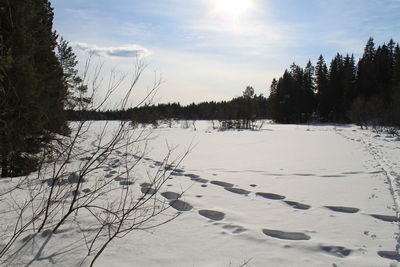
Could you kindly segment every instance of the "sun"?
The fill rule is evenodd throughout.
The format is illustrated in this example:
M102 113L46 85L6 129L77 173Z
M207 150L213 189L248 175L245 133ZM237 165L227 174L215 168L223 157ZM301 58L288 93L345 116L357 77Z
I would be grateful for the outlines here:
M215 0L215 12L225 15L229 16L234 19L238 18L239 17L244 13L252 8L253 8L253 4L252 0Z

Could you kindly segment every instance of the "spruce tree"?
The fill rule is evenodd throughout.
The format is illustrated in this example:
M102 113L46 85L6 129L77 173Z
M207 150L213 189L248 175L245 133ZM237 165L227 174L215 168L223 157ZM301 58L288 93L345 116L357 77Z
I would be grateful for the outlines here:
M356 97L357 92L356 91L356 69L354 55L352 54L351 56L347 55L344 59L343 66L343 80L344 78L343 85L343 107L342 114L343 118L345 121L349 121L348 114L352 104Z
M60 64L62 68L64 76L63 77L64 87L68 88L68 95L66 105L66 109L76 109L80 110L85 108L85 104L90 102L89 98L85 97L85 93L87 92L87 86L83 85L82 78L78 74L76 67L78 62L72 48L67 41L62 38L58 41L57 50L57 57Z
M400 86L400 48L399 44L397 44L394 50L393 58L394 58L393 76L393 83L394 87Z
M268 112L267 114L268 118L273 119L275 119L277 116L278 111L277 98L277 90L278 82L275 77L273 79L270 86L270 92L269 96L267 100L267 106Z
M376 72L376 83L378 87L379 92L375 92L382 98L386 105L389 105L391 100L391 89L393 86L393 74L394 60L392 50L393 49L385 44L379 47L376 51L376 55L374 63L375 64L374 68ZM392 44L389 45L392 46Z
M341 121L342 117L343 103L344 99L343 98L343 85L344 87L343 78L343 56L338 53L331 62L329 70L329 86L331 105L331 110L329 116L329 120L334 122Z
M304 100L304 106L302 109L302 113L306 115L302 117L304 118L307 122L310 118L315 109L315 77L314 75L315 69L312 64L310 60L309 60L305 68L304 67L303 85L302 92Z
M275 121L282 123L290 123L295 121L296 112L296 108L294 104L294 98L293 89L295 85L295 81L293 77L289 71L286 69L283 75L278 81L277 88L277 96L275 100L277 107L277 113L275 118Z
M364 53L358 64L357 83L357 87L358 95L367 98L369 98L376 94L377 94L378 88L376 76L375 61L376 50L374 40L371 36L368 41L364 49Z
M316 64L315 70L316 88L317 111L319 115L323 120L327 120L329 113L331 109L330 105L329 84L328 71L327 66L324 59L322 55L320 55Z

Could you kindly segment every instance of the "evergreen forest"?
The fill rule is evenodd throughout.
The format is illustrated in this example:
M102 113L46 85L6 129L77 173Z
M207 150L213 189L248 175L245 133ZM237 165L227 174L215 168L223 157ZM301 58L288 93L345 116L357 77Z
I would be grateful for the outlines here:
M40 163L35 155L39 153L50 153L53 148L51 144L61 136L71 134L67 121L98 120L126 120L138 123L153 123L159 120L218 120L229 128L254 128L254 121L268 118L278 123L307 123L311 122L356 123L362 126L389 126L396 134L400 125L400 46L393 40L376 47L373 37L368 40L361 58L357 59L352 55L342 55L338 53L328 64L321 54L314 66L310 60L304 68L293 63L279 79L273 79L268 98L255 94L253 86L247 86L240 96L228 101L194 103L184 106L179 103L173 103L153 105L146 104L138 107L119 110L92 110L83 108L90 99L84 97L88 88L83 83L76 68L78 62L70 45L53 30L54 11L48 0L0 0L0 157L1 177L24 175L35 170Z
M322 54L318 59L314 67L310 60L304 68L293 63L279 79L274 79L270 87L270 95L268 99L268 109L270 118L279 123L294 123L314 121L341 123L357 123L361 125L387 125L400 126L399 108L400 104L400 47L392 39L386 44L376 47L373 38L369 38L362 56L357 62L353 55L342 55L338 53L330 62L328 67Z
M0 7L0 129L0 164L2 177L24 175L36 169L39 163L36 156L39 152L50 153L52 148L50 144L59 136L68 135L69 131L65 109L69 107L68 103L74 103L74 93L84 88L77 88L80 80L75 69L77 63L76 58L67 42L59 37L53 29L53 10L48 0L0 0Z

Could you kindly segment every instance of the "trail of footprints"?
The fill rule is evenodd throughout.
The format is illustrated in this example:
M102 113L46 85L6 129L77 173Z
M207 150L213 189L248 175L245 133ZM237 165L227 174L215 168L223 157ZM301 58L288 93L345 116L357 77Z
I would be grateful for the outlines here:
M208 183L213 185L222 187L227 191L236 194L246 196L252 193L251 191L235 187L234 184L222 181L205 179L196 174L188 173L181 169L176 168L172 165L163 166L163 162L156 161L149 158L142 159L152 163L151 168L163 168L167 171L171 171L171 177L186 177L194 182L201 183L201 187L207 187ZM243 226L233 224L220 222L225 219L225 213L214 210L203 209L198 211L199 215L212 221L214 225L220 226L224 229L230 231L234 234L238 234L247 231ZM262 229L262 233L267 236L278 239L299 241L304 240L310 240L311 236L305 233L299 232L289 232L273 229ZM181 194L171 191L167 191L160 194L168 200L171 207L181 212L189 211L193 209L192 205L184 201L180 200ZM287 200L285 196L273 193L260 192L256 192L255 195L266 199L281 201L292 208L300 210L309 210L311 206L303 203ZM106 171L105 178L112 178L123 186L128 186L135 183L126 178L122 178L115 169L118 167L118 160L110 160L110 166ZM338 257L346 257L350 255L353 250L338 246L319 246L320 250ZM354 207L334 206L325 206L323 207L334 212L345 213L358 213L359 209ZM395 260L400 262L400 255L395 251L378 251L378 255L384 258ZM399 222L399 218L394 216L374 214L368 214L373 218L387 222ZM149 183L140 183L141 191L144 195L152 195L158 192ZM251 184L250 187L258 187L254 184ZM342 177L342 175L336 175L333 177ZM353 173L342 173L344 174L354 174ZM196 197L202 197L200 194Z

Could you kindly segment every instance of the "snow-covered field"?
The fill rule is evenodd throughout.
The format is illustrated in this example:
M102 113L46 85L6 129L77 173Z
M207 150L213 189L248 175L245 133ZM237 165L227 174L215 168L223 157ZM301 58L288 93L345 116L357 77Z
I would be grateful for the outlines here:
M398 181L400 177L400 139L383 134L379 135L352 125L278 125L266 123L260 131L221 131L213 130L210 122L196 122L196 131L191 127L185 130L177 123L172 128L162 127L154 130L157 137L148 144L148 153L137 167L134 174L138 180L131 186L140 189L140 184L147 181L145 173L156 168L167 152L169 146L179 145L174 151L177 155L192 147L190 152L159 193L167 192L184 193L181 200L188 204L180 216L168 223L147 231L134 231L124 238L115 240L96 262L97 266L327 266L397 266L400 259L396 251L400 248L397 240L399 232L398 213L400 203ZM67 229L49 239L43 234L24 252L23 257L15 260L14 265L47 266L75 266L81 262L86 252L84 246L78 242L76 246L67 245L70 240L80 239L78 229ZM119 173L117 168L106 177L111 180ZM0 187L12 183L11 179L1 179ZM166 212L175 213L175 209L171 208ZM86 146L94 145L87 139ZM7 221L6 213L0 220ZM40 250L47 241L46 250Z

